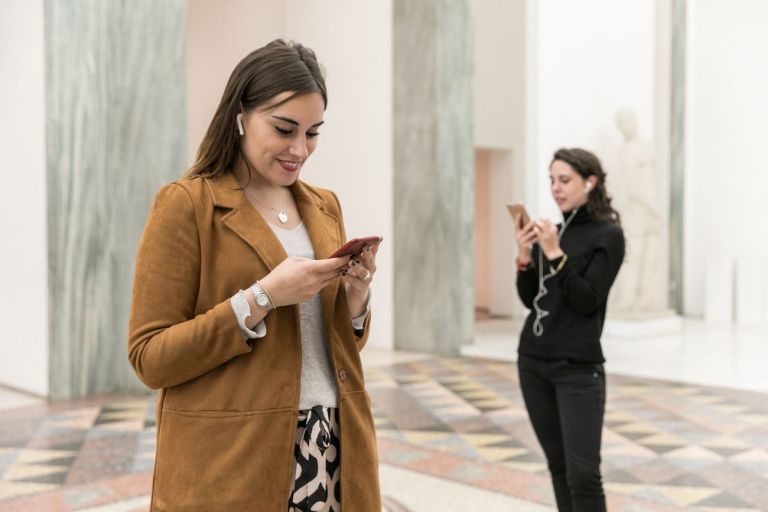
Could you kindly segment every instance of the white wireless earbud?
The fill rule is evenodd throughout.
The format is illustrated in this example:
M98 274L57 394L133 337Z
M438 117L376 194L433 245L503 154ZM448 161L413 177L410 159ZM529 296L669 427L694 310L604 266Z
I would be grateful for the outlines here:
M238 128L239 135L242 136L244 135L244 127L242 121L243 114L239 113L236 117L236 120Z
M585 191L586 192L588 192L592 187L592 183L588 181L586 184Z

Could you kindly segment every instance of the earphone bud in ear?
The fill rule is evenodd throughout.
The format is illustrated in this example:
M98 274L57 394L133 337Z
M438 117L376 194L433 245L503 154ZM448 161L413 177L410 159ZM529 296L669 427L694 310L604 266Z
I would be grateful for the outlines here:
M587 181L585 189L585 192L588 192L592 187L592 183L588 181Z
M242 136L244 135L244 127L242 121L243 114L239 113L236 117L236 120L238 128L239 135Z

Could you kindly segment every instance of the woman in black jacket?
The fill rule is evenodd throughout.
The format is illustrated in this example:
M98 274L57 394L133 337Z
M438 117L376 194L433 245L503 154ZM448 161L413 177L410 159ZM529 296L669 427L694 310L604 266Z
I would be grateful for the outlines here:
M560 149L555 154L549 170L552 195L563 215L563 223L556 225L545 219L530 222L518 231L517 287L520 298L530 310L520 337L518 366L520 385L532 425L548 461L559 512L598 512L606 510L600 467L600 449L605 403L605 377L600 339L605 318L607 297L624 257L624 238L618 213L613 208L605 187L605 174L596 156L582 149Z

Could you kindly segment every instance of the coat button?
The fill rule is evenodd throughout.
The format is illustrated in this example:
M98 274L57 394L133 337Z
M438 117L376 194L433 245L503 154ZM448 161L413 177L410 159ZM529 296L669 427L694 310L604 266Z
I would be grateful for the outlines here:
M346 370L342 368L338 370L338 376L340 381L344 382L346 379Z

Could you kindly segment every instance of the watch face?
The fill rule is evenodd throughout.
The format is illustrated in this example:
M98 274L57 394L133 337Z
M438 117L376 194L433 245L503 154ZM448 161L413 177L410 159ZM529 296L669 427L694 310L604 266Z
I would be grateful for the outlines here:
M263 294L258 294L256 297L256 301L259 306L264 307L268 306L269 302L269 301L266 295L262 293Z

